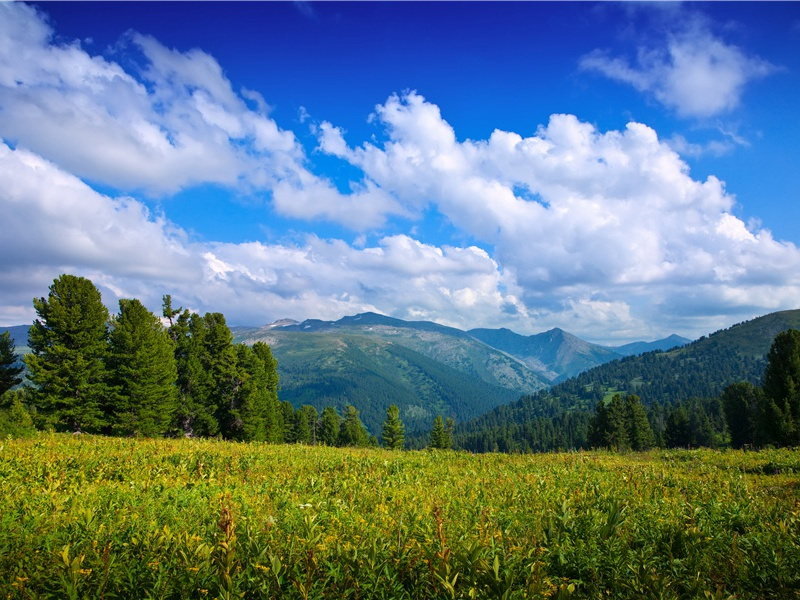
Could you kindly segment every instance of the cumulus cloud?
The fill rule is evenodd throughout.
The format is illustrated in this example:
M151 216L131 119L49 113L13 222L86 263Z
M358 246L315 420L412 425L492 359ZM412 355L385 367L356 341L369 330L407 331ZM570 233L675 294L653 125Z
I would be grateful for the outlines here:
M429 202L459 229L494 247L493 259L514 275L523 302L572 321L584 332L616 315L655 316L667 303L707 285L709 295L718 290L718 303L750 307L763 302L762 295L780 288L785 302L797 291L800 254L794 244L776 241L767 230L751 230L734 214L735 200L715 176L699 181L692 178L687 163L647 125L631 122L624 130L603 132L571 115L555 115L531 137L497 130L486 140L458 142L452 127L443 119L438 108L414 92L391 97L374 112L389 137L384 144L367 143L353 149L345 145L341 132L330 126L320 132L320 148L350 161L365 172L367 178L414 210ZM580 307L589 306L613 306L615 311L588 311Z
M184 232L130 197L114 198L98 193L79 179L29 151L0 146L0 211L7 232L0 241L0 278L3 282L3 305L0 320L10 324L30 321L33 317L31 298L43 295L54 278L65 272L88 276L102 291L112 312L119 297L137 297L157 311L162 293L172 293L177 303L198 311L223 310L234 323L258 324L281 316L335 318L369 309L409 318L430 318L467 328L482 314L495 314L501 305L517 301L505 291L504 277L497 263L483 250L475 247L436 247L403 235L386 236L375 245L357 249L340 240L324 240L310 234L302 244L229 243L195 243Z
M630 85L639 91L648 94L683 117L709 117L730 111L738 106L745 88L750 82L774 72L776 67L763 59L747 56L743 50L715 36L700 18L688 19L688 25L671 33L666 40L666 48L641 46L632 65L627 58L611 55L608 51L596 50L583 57L580 62L581 69L597 72L610 78Z

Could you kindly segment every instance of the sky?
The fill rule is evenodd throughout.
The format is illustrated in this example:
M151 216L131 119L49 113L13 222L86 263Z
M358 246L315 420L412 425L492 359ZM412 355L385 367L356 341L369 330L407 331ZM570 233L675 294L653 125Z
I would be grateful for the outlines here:
M114 314L120 298L138 298L158 314L163 294L171 294L176 307L224 314L229 325L263 325L282 318L332 320L370 310L406 320L430 320L463 329L506 327L525 335L559 327L588 340L608 344L657 339L673 333L694 338L770 312L800 307L800 3L382 2L143 2L0 2L0 326L29 323L36 318L32 305L62 272L91 278Z

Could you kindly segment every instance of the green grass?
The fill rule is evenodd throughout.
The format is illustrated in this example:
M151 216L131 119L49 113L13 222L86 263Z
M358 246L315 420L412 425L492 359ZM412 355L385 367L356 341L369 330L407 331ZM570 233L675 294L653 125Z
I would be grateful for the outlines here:
M800 598L800 452L793 450L750 452L677 451L636 454L578 453L543 455L472 455L449 452L400 452L218 442L205 440L142 440L41 434L28 440L0 440L0 597L5 598L627 598Z

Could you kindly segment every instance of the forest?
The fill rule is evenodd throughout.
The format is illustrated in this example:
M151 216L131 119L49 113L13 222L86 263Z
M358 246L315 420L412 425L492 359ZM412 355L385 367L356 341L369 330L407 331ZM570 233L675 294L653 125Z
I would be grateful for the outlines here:
M692 355L656 351L619 360L585 372L551 388L502 406L458 426L451 418L436 417L429 431L407 434L397 405L388 408L379 436L365 428L354 405L346 405L341 416L335 407L296 406L278 397L280 387L276 361L266 343L236 344L222 313L199 314L173 306L170 294L163 297L162 316L153 315L138 299L120 299L118 314L110 315L92 281L66 273L53 281L47 297L33 299L37 318L29 332L30 353L23 358L31 385L20 386L22 370L7 332L0 337L0 434L24 435L37 430L122 436L157 437L165 436L208 437L247 442L296 443L315 445L455 448L476 452L535 452L596 448L637 451L657 448L794 446L800 444L800 332L792 328L777 334L765 359L722 347L713 339ZM704 371L714 372L715 378L702 377ZM469 404L469 396L455 400Z
M155 437L164 436L215 437L228 440L256 442L323 444L331 446L377 446L377 439L367 433L354 406L346 406L342 416L331 406L321 412L306 404L295 409L290 402L278 400L279 383L276 362L267 344L235 344L222 313L199 314L173 307L170 295L163 297L163 320L151 312L137 299L120 299L118 314L110 316L99 291L89 279L63 274L51 284L48 297L33 299L37 317L29 332L30 353L24 357L31 385L21 387L23 367L19 365L8 333L0 337L0 432L19 435L38 430L123 436ZM387 414L387 427L403 428L397 415Z

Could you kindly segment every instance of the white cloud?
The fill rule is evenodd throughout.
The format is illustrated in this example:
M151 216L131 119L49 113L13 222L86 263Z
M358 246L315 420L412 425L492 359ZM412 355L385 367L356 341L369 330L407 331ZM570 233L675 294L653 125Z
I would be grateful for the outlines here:
M249 90L237 95L216 60L198 49L184 53L167 48L151 37L132 33L123 45L139 51L144 58L139 80L118 64L87 53L77 42L63 46L52 41L52 31L35 8L19 3L1 3L0 8L0 110L0 136L39 153L77 175L125 190L142 190L159 195L204 182L267 188L276 182L303 172L303 152L292 133L280 129L265 113L265 104ZM260 108L254 112L248 108L244 99L253 100Z
M497 130L486 140L458 142L450 125L441 118L439 109L412 91L401 97L393 96L375 110L389 137L383 145L367 143L358 148L347 148L340 132L331 126L320 133L320 145L363 170L369 180L415 211L430 203L460 230L494 247L494 259L513 276L521 289L519 297L529 309L539 306L544 312L568 317L578 331L589 332L607 318L588 319L591 311L574 309L589 298L595 306L613 306L617 315L632 314L631 320L663 319L670 300L699 286L709 286L709 296L717 286L722 304L740 301L742 310L751 310L765 289L751 284L754 278L768 278L770 289L780 288L787 302L798 293L800 253L793 244L774 240L767 230L750 229L733 214L735 199L725 191L724 184L712 176L701 182L692 178L686 163L649 126L631 122L624 131L601 132L571 115L554 115L532 138ZM729 294L736 287L743 289L741 294Z
M763 59L748 56L739 48L715 36L700 18L689 18L687 25L669 34L664 47L639 47L634 65L625 58L610 56L608 52L596 50L583 57L580 62L581 68L600 73L612 79L631 85L639 91L650 94L660 102L684 117L709 117L730 111L738 106L745 88L750 82L774 72L777 68Z

